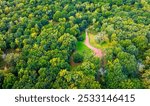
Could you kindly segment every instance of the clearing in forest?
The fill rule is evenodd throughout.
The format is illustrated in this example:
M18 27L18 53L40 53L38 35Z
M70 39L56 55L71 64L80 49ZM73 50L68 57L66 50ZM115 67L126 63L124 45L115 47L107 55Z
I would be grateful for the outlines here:
M94 47L90 44L90 41L87 30L86 32L86 38L84 44L94 52L96 56L101 57L103 56L102 50L98 48Z

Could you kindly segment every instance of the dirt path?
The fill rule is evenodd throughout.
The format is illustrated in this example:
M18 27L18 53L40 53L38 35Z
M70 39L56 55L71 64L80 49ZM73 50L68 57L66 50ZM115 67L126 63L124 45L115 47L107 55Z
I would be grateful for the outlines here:
M90 44L89 37L87 31L86 32L86 38L84 44L94 52L96 56L101 57L103 56L102 50L99 49L94 47Z

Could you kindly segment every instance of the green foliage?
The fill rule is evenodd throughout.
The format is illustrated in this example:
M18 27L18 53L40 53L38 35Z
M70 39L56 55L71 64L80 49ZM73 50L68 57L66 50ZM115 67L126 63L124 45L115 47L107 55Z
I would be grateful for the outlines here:
M84 88L89 89L94 89L98 88L96 89L100 88L100 84L96 81L95 81L93 76L86 76L81 72L83 71L73 71L69 72L65 70L61 70L58 75L57 78L56 82L54 83L53 88L62 89L67 89L65 88L70 89L86 89Z
M37 75L35 71L27 70L20 69L20 71L18 73L19 82L18 80L15 80L15 82L12 88L23 89L35 88L34 87L37 77Z
M106 84L107 88L115 89L116 88L121 88L119 84L121 84L119 83L125 80L127 76L123 74L122 70L123 68L120 63L118 59L114 60L112 64L110 61L109 66L107 69L108 69L106 75L106 79L105 77L106 81Z
M0 72L0 89L2 89L3 81L4 80L4 74L2 72ZM0 70L1 71L1 70Z
M77 42L77 47L76 48L77 52L78 52L83 55L90 55L92 53L90 49L82 42Z
M63 51L63 49L67 50L71 52L75 50L76 46L76 42L77 42L76 38L72 35L68 34L66 34L62 35L58 40L59 45L60 43L60 49L62 49Z
M82 63L81 66L77 67L77 70L81 70L85 75L89 75L94 76L96 75L96 66L93 62L89 61L86 61Z
M3 83L3 87L4 89L8 89L12 88L12 87L14 84L16 80L16 78L13 74L9 73L5 75Z
M149 0L76 0L68 1L70 0L1 0L0 3L0 88L41 88L45 89L52 88L101 88L101 84L103 88L149 88L150 47L150 4ZM85 36L85 30L88 29L89 33L96 33L95 39L91 34L90 40L94 46L103 49L104 55L103 59L98 58L93 56L91 50L84 44ZM74 56L75 62L83 62L72 69L70 62L72 54ZM107 72L99 75L98 69L102 68ZM6 56L3 60L1 55L5 52ZM139 65L140 63L143 67L142 71L140 71ZM97 76L101 76L99 82L96 81ZM105 45L109 45L106 48ZM77 52L73 54L75 50ZM7 70L3 69L7 68ZM4 71L3 74L1 72Z
M4 35L1 35L0 33L0 48L1 50L5 50L6 48L6 43L4 39Z
M57 10L53 17L54 20L56 21L60 20L58 19L63 17L63 16L62 12L58 11Z
M137 46L131 45L129 45L126 49L128 53L132 54L133 55L137 56L139 51L138 50L136 47Z
M119 59L122 66L123 66L123 70L126 74L130 76L131 75L135 75L137 72L137 62L135 58L135 56L131 55L128 53L124 52L120 52L118 55L118 59Z
M146 36L137 36L137 37L133 39L133 41L138 48L142 51L144 51L148 46L148 38L147 40Z
M83 55L77 52L76 51L73 55L73 60L75 63L79 63L83 61Z
M138 79L128 79L124 80L124 81L120 83L121 88L126 89L139 89L143 88L143 86L140 80Z
M146 70L145 71L142 75L142 80L143 78L142 82L143 80L144 87L150 89L150 69Z

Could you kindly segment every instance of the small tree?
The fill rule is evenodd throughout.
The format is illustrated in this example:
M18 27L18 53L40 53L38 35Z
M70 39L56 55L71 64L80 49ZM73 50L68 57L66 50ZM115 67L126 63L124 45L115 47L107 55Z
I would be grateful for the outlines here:
M81 54L77 52L73 54L73 60L75 63L79 63L83 61L83 55L81 55Z

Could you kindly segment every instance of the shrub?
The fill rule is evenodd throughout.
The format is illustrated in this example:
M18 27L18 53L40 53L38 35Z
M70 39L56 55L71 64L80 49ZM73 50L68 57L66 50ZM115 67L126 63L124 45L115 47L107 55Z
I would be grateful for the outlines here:
M83 55L77 52L76 51L73 55L73 60L75 63L79 63L83 61Z

